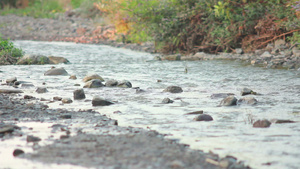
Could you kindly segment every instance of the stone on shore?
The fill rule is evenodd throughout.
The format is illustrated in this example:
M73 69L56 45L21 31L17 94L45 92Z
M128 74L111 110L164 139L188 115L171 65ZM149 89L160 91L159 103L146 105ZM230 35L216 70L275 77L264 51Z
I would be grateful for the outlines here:
M48 92L47 88L45 87L38 87L36 90L37 93L44 93Z
M221 101L220 105L223 106L233 106L237 104L237 100L236 97L232 96L229 96L225 98Z
M253 105L257 104L258 101L253 97L245 97L240 99L239 98L238 103L242 104L245 103L243 104Z
M63 57L49 56L48 55L49 63L50 64L59 64L64 63L65 64L70 63L67 59Z
M93 80L93 79L97 79L101 81L102 82L104 82L104 79L100 76L97 74L91 74L93 75L88 75L83 78L83 82L87 82Z
M95 106L107 106L113 104L114 104L114 103L101 98L101 97L98 96L94 96L92 101L92 105Z
M0 89L0 93L10 94L17 93L23 93L23 91L22 90L12 89Z
M104 86L101 80L99 79L92 79L94 80L87 81L85 84L83 88L99 88Z
M37 55L25 54L23 57L18 60L17 64L20 65L25 65L40 64L38 65L43 64L49 64L49 58L46 56L41 55Z
M68 74L68 72L63 68L51 68L51 69L45 72L44 75L47 76L53 76L58 75L67 76Z
M171 86L167 87L167 88L163 90L163 92L178 93L179 93L183 92L182 88L178 86Z
M201 114L193 119L196 121L211 121L214 119L209 115L205 114Z
M265 128L270 127L271 123L270 121L266 120L258 120L254 122L253 125L254 128Z
M86 97L83 89L78 89L73 92L74 98L74 100L79 100L87 98Z

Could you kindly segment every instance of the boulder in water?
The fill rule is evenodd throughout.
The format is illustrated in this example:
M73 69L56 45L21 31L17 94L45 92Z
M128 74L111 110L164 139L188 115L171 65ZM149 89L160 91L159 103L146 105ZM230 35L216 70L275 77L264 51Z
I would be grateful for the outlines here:
M99 88L105 86L101 83L103 82L99 79L94 79L92 80L91 80L85 83L84 88Z
M107 106L115 103L106 100L98 96L95 96L92 101L92 105L95 106Z
M49 60L49 64L57 64L64 63L65 64L70 63L68 60L63 57L49 56L48 55Z
M74 100L79 100L87 98L86 97L83 89L78 89L73 92L74 98Z
M214 119L209 115L205 114L201 114L193 119L196 121L211 121Z
M254 122L253 125L254 128L265 128L270 127L271 123L270 121L266 120L258 120Z
M97 79L101 81L102 82L104 82L104 79L100 76L97 74L91 74L93 75L88 75L83 78L83 82L87 82L93 80L93 79Z
M167 88L163 90L163 92L178 93L179 93L183 92L182 88L178 86L171 86L167 87Z
M233 106L237 104L237 100L236 97L232 96L229 96L225 98L221 101L220 105L223 106Z
M49 70L44 73L45 76L51 76L60 75L64 76L68 75L68 72L63 68L53 68Z

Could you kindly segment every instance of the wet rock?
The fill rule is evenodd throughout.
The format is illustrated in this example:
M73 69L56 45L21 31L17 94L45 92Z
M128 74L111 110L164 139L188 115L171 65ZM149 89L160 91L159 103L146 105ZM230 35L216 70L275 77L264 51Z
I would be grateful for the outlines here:
M22 98L30 100L28 99L34 99L35 97L28 95L24 95L24 97Z
M44 73L45 76L57 76L55 75L67 76L68 74L68 72L63 68L53 68L49 70Z
M258 128L265 128L270 127L271 123L270 121L266 120L258 120L253 123L253 127Z
M132 86L131 82L126 80L119 82L118 83L117 87L126 88L131 88Z
M250 95L251 94L255 94L253 95L258 94L252 90L248 88L243 88L241 92L241 96Z
M7 79L6 80L7 85L8 84L12 84L17 81L17 78L15 77Z
M118 81L113 79L109 79L111 80L107 80L105 84L106 87L114 87L118 85Z
M210 96L212 99L225 98L229 96L235 95L232 93L215 93L217 94L213 94Z
M60 118L63 119L71 119L72 117L72 115L68 114L66 115L61 115Z
M280 119L276 119L275 122L276 124L289 123L295 123L295 121L289 120Z
M83 88L99 88L104 86L101 80L99 79L92 79L94 80L87 81L85 84Z
M62 101L62 103L67 104L69 104L73 102L71 98L64 98L60 101Z
M94 96L92 101L92 105L95 106L107 106L115 103L105 100L98 96Z
M210 115L204 114L202 114L194 118L195 121L212 121L213 119Z
M93 75L88 75L83 78L83 82L87 82L93 80L93 79L97 79L101 81L102 82L104 82L104 79L100 76L97 74L91 74Z
M28 135L26 139L27 142L38 142L42 140L38 137L32 136L33 135Z
M0 89L0 93L10 94L19 93L23 93L23 91L22 90L12 89Z
M163 90L163 92L178 93L179 93L183 92L182 88L178 86L171 86L167 87L167 88Z
M245 103L243 104L253 105L257 104L258 101L253 97L245 97L240 99L239 98L238 103L242 104Z
M77 79L76 75L71 75L69 78L69 79L76 80Z
M38 87L36 90L36 92L42 94L40 93L44 93L48 92L47 88L45 87Z
M53 100L56 101L61 101L62 99L62 97L55 96L54 98L53 96Z
M174 101L168 98L164 98L162 101L163 104L173 103Z
M181 59L181 55L166 55L161 59L163 60L176 61L182 60Z
M237 100L236 97L232 96L229 96L225 98L221 101L220 105L223 106L233 106L237 104Z
M26 54L16 63L19 65L25 65L40 64L49 64L49 58L45 56L41 55L36 55Z
M48 55L49 63L50 64L57 64L64 63L65 64L70 63L67 59L63 57L49 56Z
M192 115L199 114L203 114L203 110L199 110L201 111L196 111L184 114L187 115Z
M29 83L22 83L20 87L23 88L28 88L35 87L33 84Z
M6 124L0 123L0 134L11 133L17 129L21 129L21 128L15 125L10 124ZM1 138L1 134L0 136Z
M74 100L79 100L87 98L86 97L83 89L78 89L73 92L74 98Z
M137 95L138 93L142 93L147 92L145 90L141 89L138 87L135 88L136 90Z
M21 84L21 82L19 81L15 81L13 84L13 86L17 86Z
M13 152L13 156L15 156L15 157L25 153L23 150L19 149L15 149Z

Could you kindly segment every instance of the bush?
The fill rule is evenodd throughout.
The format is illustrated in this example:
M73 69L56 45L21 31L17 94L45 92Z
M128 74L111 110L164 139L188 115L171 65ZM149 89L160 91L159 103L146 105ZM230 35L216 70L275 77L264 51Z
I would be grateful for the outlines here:
M5 40L0 37L0 64L15 64L19 58L23 56L24 52L23 53L22 49L21 49L14 47L13 43L8 40Z

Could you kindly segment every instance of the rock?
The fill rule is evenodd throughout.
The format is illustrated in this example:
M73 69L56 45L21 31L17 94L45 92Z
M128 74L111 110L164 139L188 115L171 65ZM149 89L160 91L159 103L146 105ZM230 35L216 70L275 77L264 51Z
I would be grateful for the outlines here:
M53 96L53 100L56 101L61 101L62 99L62 97L55 96L54 98Z
M274 44L274 48L278 48L281 49L286 47L285 44L286 44L285 40L281 39L279 39L275 41Z
M113 79L109 79L111 80L107 80L105 84L106 87L114 87L118 85L118 81Z
M20 87L23 88L27 88L36 87L31 83L22 83Z
M15 130L17 129L21 129L21 128L15 125L9 124L4 124L0 123L0 134L11 133Z
M98 96L94 96L93 100L92 101L92 105L95 106L107 106L113 104L115 104L111 102L103 99Z
M138 87L134 88L136 89L136 92L137 94L147 92L145 90L141 89Z
M23 150L19 149L15 149L13 152L13 156L15 156L15 157L25 153Z
M12 84L17 81L17 78L15 77L7 79L6 80L7 85L8 84Z
M33 135L28 135L26 139L27 142L38 142L42 140L38 137L32 136Z
M25 54L23 57L18 60L17 64L20 65L25 65L40 64L49 64L49 58L45 56L41 55L35 55Z
M118 83L117 87L126 88L131 88L132 86L131 82L124 80L125 81L118 82Z
M13 86L17 86L21 84L21 82L19 81L15 81L13 84Z
M292 49L292 52L295 58L296 57L300 57L300 50L295 47Z
M184 114L187 115L192 115L199 114L197 115L202 114L203 114L203 110L199 110L201 111L196 111Z
M266 128L270 126L271 124L271 122L267 120L258 120L253 123L253 127L258 128Z
M163 60L176 61L182 60L181 59L181 55L166 55L161 59Z
M183 92L182 88L178 86L171 86L167 87L167 88L163 90L163 92L178 93L179 93Z
M63 119L71 119L72 117L72 115L68 114L66 115L61 115L60 118Z
M275 123L277 124L288 123L295 123L295 121L289 120L276 119Z
M242 104L241 103L249 104L247 105L253 105L257 104L258 101L253 97L245 97L240 99L239 98L238 103Z
M162 101L163 104L173 103L174 101L168 98L164 98Z
M217 94L213 94L210 96L212 99L225 98L229 96L235 95L232 93L215 93Z
M211 121L214 119L209 115L205 114L201 114L193 119L196 121Z
M273 57L272 56L268 51L266 51L259 57L264 58L265 61L266 59L269 60Z
M65 64L70 63L68 60L62 57L50 56L48 56L49 62L49 64L57 64L64 63Z
M248 88L243 88L241 92L241 96L250 95L251 94L255 94L253 95L258 94L252 90Z
M69 79L76 80L77 79L76 75L71 75L69 78Z
M92 80L91 80L85 83L84 88L99 88L105 86L101 83L103 82L99 79L94 79Z
M23 91L22 90L12 89L0 89L0 93L10 94L17 93L23 93Z
M35 97L28 95L24 95L24 97L22 98L27 99L33 99Z
M243 53L243 49L241 48L236 48L235 51L236 54L242 54Z
M86 97L83 89L78 89L73 92L74 98L74 100L79 100L87 98Z
M68 74L68 72L63 68L53 68L49 70L44 73L45 76L54 76L58 75L67 76Z
M45 87L38 87L36 90L37 93L44 93L48 92L47 88Z
M61 102L62 100L62 103L67 104L69 104L73 102L71 98L62 98Z
M237 104L237 100L236 97L232 96L229 96L225 98L221 101L220 105L223 106L233 106Z
M93 80L93 79L97 79L101 81L102 82L104 82L104 79L100 76L97 74L91 74L93 75L88 75L83 78L83 82L87 82Z

